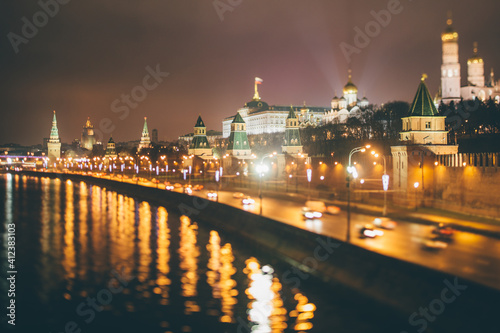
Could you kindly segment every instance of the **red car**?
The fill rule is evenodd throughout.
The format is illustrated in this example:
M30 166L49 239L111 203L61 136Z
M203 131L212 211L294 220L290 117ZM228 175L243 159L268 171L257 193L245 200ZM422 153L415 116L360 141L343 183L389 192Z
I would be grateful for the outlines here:
M454 233L454 229L444 224L441 223L435 227L432 231L432 233L441 237L446 238L450 238L452 237Z

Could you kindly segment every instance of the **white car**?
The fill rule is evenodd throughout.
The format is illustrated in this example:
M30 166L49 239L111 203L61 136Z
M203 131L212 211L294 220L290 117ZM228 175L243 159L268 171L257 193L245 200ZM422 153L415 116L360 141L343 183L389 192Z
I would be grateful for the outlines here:
M448 244L445 242L441 241L437 239L428 239L423 242L424 249L425 248L429 250L439 250L447 248Z
M323 214L321 212L314 210L311 209L307 207L303 207L301 211L303 217L308 220L321 218Z
M372 224L365 224L359 228L360 236L362 238L373 238L383 236L383 231L376 229L374 225Z
M242 199L242 204L245 205L253 205L255 202L255 200L248 196Z
M210 191L207 193L207 197L211 200L216 200L218 196L217 192L213 191Z
M373 222L373 226L374 225L377 227L389 230L394 230L397 224L397 223L393 221L386 217L382 217L378 218L375 218Z

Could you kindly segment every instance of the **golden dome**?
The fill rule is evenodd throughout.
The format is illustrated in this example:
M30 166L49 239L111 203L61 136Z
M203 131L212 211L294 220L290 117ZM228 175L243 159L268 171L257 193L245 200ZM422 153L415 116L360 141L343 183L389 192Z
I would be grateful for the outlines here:
M476 42L474 42L473 47L473 56L468 59L468 64L477 63L483 63L483 59L478 54L478 43Z
M442 34L442 41L445 42L454 42L458 41L458 34L454 28L452 26L453 21L451 17L451 15L449 12L449 17L447 21L447 26L445 30Z
M357 94L358 90L356 86L356 85L353 84L351 80L351 74L349 74L349 78L347 83L344 87L343 89L343 93L344 95L349 94Z

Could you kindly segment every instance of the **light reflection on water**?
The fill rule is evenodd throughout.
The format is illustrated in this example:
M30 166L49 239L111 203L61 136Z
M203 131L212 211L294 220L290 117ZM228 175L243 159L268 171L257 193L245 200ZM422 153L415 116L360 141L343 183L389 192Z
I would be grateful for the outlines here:
M6 175L2 179L6 182L5 211L6 221L10 220L16 207L12 199L21 181L24 191L32 191L38 196L39 204L32 212L31 229L18 230L18 234L31 233L40 242L33 244L23 244L20 238L18 246L28 247L34 254L37 268L35 276L30 276L28 282L39 285L36 296L30 294L30 301L41 308L50 307L39 320L47 323L47 328L54 331L63 331L65 321L73 320L84 327L88 331L99 331L98 323L87 323L75 314L76 307L88 297L93 297L106 287L115 271L135 278L96 315L96 322L118 326L123 332L131 328L127 325L144 325L158 332L195 331L197 327L213 327L212 332L234 332L241 323L250 322L250 327L239 331L266 332L304 332L311 329L314 308L301 293L299 298L291 299L285 304L281 295L283 285L270 266L262 266L256 258L247 259L237 252L230 243L223 241L217 231L198 227L196 222L185 216L178 217L170 214L165 207L157 207L100 187L78 182L54 180L44 177L40 179Z

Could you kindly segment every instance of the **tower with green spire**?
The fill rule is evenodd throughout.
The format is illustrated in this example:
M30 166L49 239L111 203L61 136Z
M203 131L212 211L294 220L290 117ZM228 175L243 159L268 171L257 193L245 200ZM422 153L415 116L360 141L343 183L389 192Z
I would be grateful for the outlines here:
M400 135L401 145L391 147L393 166L393 174L389 185L399 194L393 197L393 201L406 205L410 202L415 202L416 191L421 192L417 197L423 198L425 194L432 196L433 188L427 184L432 184L433 171L436 165L438 155L455 155L449 158L456 158L458 151L458 145L448 145L447 132L445 126L445 116L440 116L435 106L425 83L426 76L424 73L407 117L402 118L402 131Z
M151 148L151 140L147 124L147 117L144 117L144 123L141 138L138 148L139 151L143 149Z
M60 158L61 148L61 144L58 132L56 113L54 109L53 114L52 126L51 129L50 136L49 140L47 144L48 150L48 154L47 156L53 161L59 158Z
M110 138L107 144L105 155L105 157L109 158L113 158L117 157L116 149L116 145L111 135Z
M212 158L213 156L212 150L208 141L206 134L206 127L200 114L194 127L194 134L193 139L189 147L188 152L189 155L193 155L201 157L207 157Z
M445 128L445 116L440 116L435 106L432 98L425 84L426 75L424 74L410 109L409 115L402 119L402 126L403 130L400 134L400 140L406 144L419 145L447 145L447 138L448 132Z
M296 116L295 111L291 105L286 122L284 141L282 147L282 152L288 154L297 154L302 153L302 148L300 135L298 118Z
M251 158L251 151L248 140L247 135L246 128L246 124L241 116L238 111L235 117L231 124L231 132L228 141L227 153L237 158L243 159L247 158Z

